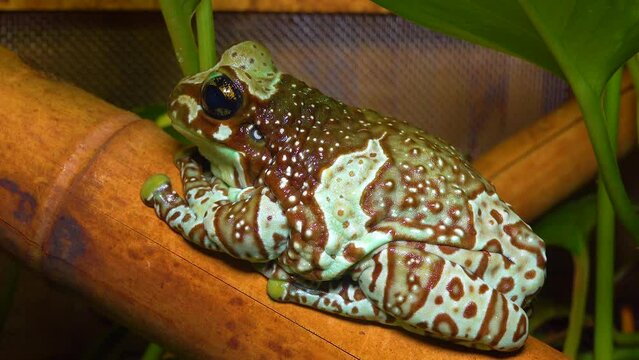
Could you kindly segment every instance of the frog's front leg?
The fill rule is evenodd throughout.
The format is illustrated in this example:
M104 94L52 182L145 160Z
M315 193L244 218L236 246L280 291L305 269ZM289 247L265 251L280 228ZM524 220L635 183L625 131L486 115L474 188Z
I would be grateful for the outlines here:
M204 248L228 253L232 256L256 262L268 261L276 257L284 249L289 233L286 219L279 205L270 199L268 189L264 187L240 189L229 188L218 179L207 179L198 162L193 159L192 152L180 152L176 157L176 164L179 168L186 196L186 201L172 189L169 179L164 175L155 175L149 178L142 187L141 196L144 202L156 210L156 214L172 228L186 239Z
M424 244L412 242L396 241L383 246L359 264L353 271L353 277L357 279L363 292L380 309L396 318L399 325L409 329L413 327L438 337L450 340L467 346L504 351L510 351L520 348L527 338L528 322L526 314L520 307L498 291L492 288L482 279L469 272L461 266L425 250Z

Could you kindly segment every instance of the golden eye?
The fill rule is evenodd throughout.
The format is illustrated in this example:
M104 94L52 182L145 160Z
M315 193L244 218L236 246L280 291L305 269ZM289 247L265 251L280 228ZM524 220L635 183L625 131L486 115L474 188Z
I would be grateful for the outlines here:
M237 83L233 82L227 75L219 73L214 73L202 87L202 107L209 116L219 120L225 120L231 118L241 107L243 98L241 90Z

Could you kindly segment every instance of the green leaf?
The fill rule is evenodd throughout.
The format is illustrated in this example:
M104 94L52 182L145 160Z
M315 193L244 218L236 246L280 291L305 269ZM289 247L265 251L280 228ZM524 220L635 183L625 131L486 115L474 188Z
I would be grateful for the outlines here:
M465 0L461 1L439 0L372 0L380 5L409 20L431 29L484 46L526 59L561 76L562 72L554 57L520 5L514 0L489 0L479 1Z
M561 67L565 75L571 83L582 82L596 94L601 95L608 80L614 72L639 50L639 0L533 0L527 1L519 0L520 4Z
M596 225L597 219L597 199L593 193L582 198L572 201L567 202L555 208L545 215L533 225L535 231L545 242L548 246L557 246L565 249L574 254L580 254L586 245L590 236Z

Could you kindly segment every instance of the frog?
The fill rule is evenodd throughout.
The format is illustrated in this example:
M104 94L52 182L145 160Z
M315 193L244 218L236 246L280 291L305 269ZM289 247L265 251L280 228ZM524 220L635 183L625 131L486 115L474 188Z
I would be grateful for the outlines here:
M545 244L454 147L437 137L394 117L342 103L277 68L268 49L258 42L246 41L228 48L214 67L181 80L170 95L168 111L173 127L194 145L176 153L174 161L179 171L185 196L178 195L166 174L151 175L143 185L139 196L170 228L198 247L251 262L267 278L266 291L273 300L310 307L333 314L395 326L419 334L482 350L515 351L523 346L528 336L528 308L545 280Z

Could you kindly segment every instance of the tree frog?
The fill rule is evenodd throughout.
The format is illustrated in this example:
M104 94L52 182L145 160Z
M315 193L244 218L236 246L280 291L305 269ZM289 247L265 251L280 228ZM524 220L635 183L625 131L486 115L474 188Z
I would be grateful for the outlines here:
M510 351L520 348L528 336L528 318L524 309L545 281L545 245L496 193L494 187L477 173L451 145L398 119L348 105L327 96L294 77L278 71L267 48L257 42L246 41L229 48L213 68L181 80L172 92L168 106L172 125L196 146L174 156L184 189L184 198L174 191L167 176L160 174L150 177L142 187L141 198L172 229L198 246L250 261L268 278L267 291L274 300L294 303L353 318L375 321L476 348Z

